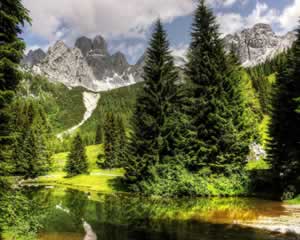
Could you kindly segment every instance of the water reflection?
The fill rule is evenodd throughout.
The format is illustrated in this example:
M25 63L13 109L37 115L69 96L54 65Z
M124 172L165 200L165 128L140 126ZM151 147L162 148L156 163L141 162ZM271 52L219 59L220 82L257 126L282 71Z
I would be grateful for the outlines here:
M83 239L84 235L83 222L86 221L97 235L98 239L113 240L146 239L164 240L168 239L183 240L195 239L199 240L216 240L220 239L243 240L294 239L294 236L282 235L238 226L237 224L241 221L258 219L261 216L266 216L275 217L284 214L284 210L280 203L253 199L239 199L235 198L223 199L177 199L145 198L140 196L124 195L113 195L92 193L91 195L79 191L55 188L57 189L45 189L31 192L30 194L36 194L41 201L42 205L47 206L47 217L43 222L44 227L39 239L55 240L62 239Z

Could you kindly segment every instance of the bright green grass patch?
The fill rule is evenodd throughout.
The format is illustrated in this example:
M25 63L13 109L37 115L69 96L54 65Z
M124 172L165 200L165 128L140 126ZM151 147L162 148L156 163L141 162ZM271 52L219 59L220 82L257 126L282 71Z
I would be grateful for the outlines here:
M104 152L103 145L101 144L99 145L95 145L87 146L86 149L87 158L89 163L89 171L98 170L97 163L97 158L99 154L104 154ZM64 152L62 153L55 154L52 156L53 166L53 171L57 172L59 171L63 171L64 167L66 163L69 152Z
M286 203L291 204L300 204L300 195L297 196L297 197L291 200L287 200Z
M265 160L261 159L257 161L249 161L246 166L246 170L250 171L253 170L266 170L270 169L270 166Z
M105 192L113 192L117 191L114 186L114 181L118 178L123 176L122 170L118 169L114 170L107 171L105 170L101 170L97 172L94 172L90 175L79 175L71 178L67 178L65 173L58 172L47 176L43 176L31 181L27 181L26 183L33 183L55 185L60 185L82 190L98 191Z

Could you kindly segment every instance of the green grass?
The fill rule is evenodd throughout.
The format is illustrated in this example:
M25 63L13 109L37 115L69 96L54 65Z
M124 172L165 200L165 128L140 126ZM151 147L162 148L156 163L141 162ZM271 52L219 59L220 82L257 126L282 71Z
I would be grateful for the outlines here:
M99 154L104 154L104 152L103 145L101 144L99 145L95 145L87 146L86 149L87 158L89 163L89 171L93 171L98 169L96 162L97 162L97 158ZM63 169L66 163L69 152L63 152L63 153L59 153L55 154L52 156L53 166L53 171L58 172L63 171Z
M300 195L297 196L297 197L291 200L287 200L286 203L296 205L300 204Z
M27 181L27 183L33 183L55 185L60 185L81 190L86 190L106 192L112 192L117 191L116 186L118 178L124 176L124 169L111 169L109 170L99 169L96 163L98 154L104 154L103 145L101 144L99 145L95 145L87 146L86 149L87 158L89 163L89 170L90 174L76 176L71 178L67 178L66 174L63 170L67 160L68 152L59 153L52 156L53 166L53 170L46 176L42 176L38 178L33 180Z
M114 187L114 183L118 178L123 176L123 170L117 169L115 170L108 170L110 171L101 170L97 172L98 175L80 175L70 178L66 178L66 174L61 172L51 174L47 176L43 176L31 181L27 181L27 183L33 183L55 185L60 185L65 186L76 189L85 190L105 192L115 192L116 188ZM96 174L96 172L91 173Z
M266 170L270 169L270 166L265 160L261 159L262 160L254 161L249 161L246 166L246 170L250 171L253 170Z

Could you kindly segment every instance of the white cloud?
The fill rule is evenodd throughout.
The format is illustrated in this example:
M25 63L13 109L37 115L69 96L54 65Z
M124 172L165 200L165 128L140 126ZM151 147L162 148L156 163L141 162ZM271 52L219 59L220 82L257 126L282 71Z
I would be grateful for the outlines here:
M185 59L186 57L189 45L187 44L181 44L177 45L173 47L171 47L171 51L173 56L176 57L181 57Z
M242 16L241 14L237 13L232 13L218 14L217 17L218 22L220 25L220 32L225 35L227 34L231 34L241 30L245 28L249 28L258 23L262 23L271 24L278 22L278 19L280 19L280 15L278 11L269 7L266 3L257 2L256 6L250 14L246 16Z
M225 14L220 14L217 16L217 20L220 26L220 32L225 35L228 34L234 33L240 30L244 27L244 20L240 14L234 13L229 13Z
M284 9L279 19L280 25L284 30L289 31L294 29L298 26L298 22L300 15L300 0L294 0L294 2L289 6Z
M30 46L26 46L25 54L29 54L27 53L31 50L36 50L40 48L45 52L47 52L47 51L49 47L49 45L42 45L44 46L36 45L32 45Z
M115 45L113 44L110 48L110 49L112 53L120 51L126 55L130 63L135 64L138 59L144 53L145 49L145 45L142 43L133 44L122 42L122 43Z
M158 16L165 22L171 21L176 17L190 14L194 9L194 0L125 0L50 0L23 0L25 5L30 11L33 21L31 31L36 34L47 39L51 42L61 38L73 38L80 34L89 36L94 35L99 33L105 37L114 37L127 36L143 37L146 30Z

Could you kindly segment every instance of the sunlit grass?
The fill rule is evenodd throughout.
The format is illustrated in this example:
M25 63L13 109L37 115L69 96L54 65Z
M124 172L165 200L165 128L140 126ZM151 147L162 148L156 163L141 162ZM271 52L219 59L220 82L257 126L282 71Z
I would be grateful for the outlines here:
M296 205L300 204L300 195L297 196L297 197L291 200L286 201L286 203L291 204L298 204Z
M98 169L97 164L96 165L98 155L104 153L103 146L102 144L98 145L95 145L87 146L86 149L87 158L89 163L89 170L92 171L96 170ZM63 169L66 163L68 156L69 153L67 152L62 152L64 153L59 153L55 154L52 156L53 166L53 171L57 172L58 171L63 171Z
M76 176L75 177L67 178L67 175L64 171L64 167L67 161L68 156L68 152L59 153L52 156L53 166L53 170L46 176L42 176L36 179L26 182L29 183L33 183L55 185L60 185L67 186L73 188L85 190L97 191L106 192L112 192L116 190L113 189L112 182L113 180L124 175L124 169L102 169L98 168L97 163L97 158L99 154L103 154L103 145L92 145L86 147L86 151L87 157L89 164L89 174Z

